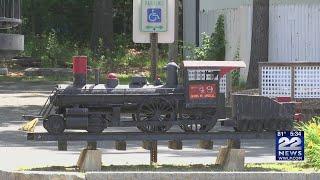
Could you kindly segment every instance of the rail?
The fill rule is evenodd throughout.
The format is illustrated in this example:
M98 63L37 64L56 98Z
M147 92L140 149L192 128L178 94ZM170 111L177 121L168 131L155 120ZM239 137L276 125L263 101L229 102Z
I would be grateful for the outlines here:
M45 133L27 133L27 140L32 141L86 141L90 142L95 141L136 141L147 140L145 141L175 140L179 141L184 140L211 140L224 139L222 140L229 139L273 139L275 135L270 132L241 132L224 131L220 132L198 133L171 132L163 133L153 133L131 132L109 132L98 134L93 134L82 132L73 132L57 135Z

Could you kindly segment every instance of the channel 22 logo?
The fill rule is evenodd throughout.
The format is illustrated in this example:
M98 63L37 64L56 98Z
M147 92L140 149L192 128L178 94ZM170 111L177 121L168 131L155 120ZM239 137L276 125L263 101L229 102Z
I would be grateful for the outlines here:
M303 161L304 159L304 132L302 131L278 131L280 132L276 132L276 160L281 161Z

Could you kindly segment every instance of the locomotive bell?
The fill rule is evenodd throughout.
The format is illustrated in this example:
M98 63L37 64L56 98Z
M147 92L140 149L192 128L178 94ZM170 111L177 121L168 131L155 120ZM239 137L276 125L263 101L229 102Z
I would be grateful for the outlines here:
M179 66L174 62L171 62L167 64L166 69L166 78L167 76L166 85L167 87L172 88L176 87L178 84L178 70Z
M107 76L107 80L106 84L108 88L114 88L119 85L119 81L116 74L113 73L109 73Z

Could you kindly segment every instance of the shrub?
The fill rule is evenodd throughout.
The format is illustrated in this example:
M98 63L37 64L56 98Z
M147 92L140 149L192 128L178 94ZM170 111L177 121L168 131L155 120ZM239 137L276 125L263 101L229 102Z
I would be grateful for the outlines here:
M314 117L311 121L298 125L298 129L305 132L305 153L307 161L307 162L315 168L320 169L320 117Z
M187 45L183 48L185 49L190 53L190 57L187 58L189 58L197 60L224 60L225 58L225 48L226 40L225 42L224 21L224 16L220 15L217 21L216 26L214 31L215 32L210 35L208 35L204 33L202 33L202 44L200 47L196 47L193 45Z

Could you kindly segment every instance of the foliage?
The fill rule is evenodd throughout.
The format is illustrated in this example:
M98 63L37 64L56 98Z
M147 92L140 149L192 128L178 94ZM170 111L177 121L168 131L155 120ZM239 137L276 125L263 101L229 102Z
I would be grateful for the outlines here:
M71 42L65 41L64 43L60 43L57 38L56 33L53 31L46 34L34 36L32 35L26 36L25 50L26 51L22 52L21 56L28 56L36 58L41 60L41 63L42 67L64 67L69 60L73 53L70 43Z
M69 41L74 40L83 42L87 42L90 38L91 33L91 26L93 7L93 0L52 0L48 1L38 0L24 0L22 4L23 20L22 33L28 35L28 34L39 35L45 34L54 30L59 40L67 40Z
M236 70L231 72L232 84L233 87L239 87L240 85L240 69L238 69ZM240 50L238 46L234 59L238 61L240 56Z
M305 132L305 153L307 160L308 163L314 167L318 169L320 169L320 117L313 117L311 121L298 125L298 129Z
M202 33L202 44L200 47L196 47L193 45L188 45L184 48L189 52L190 52L190 56L189 58L197 60L224 60L225 58L225 48L226 40L225 42L224 21L224 16L220 15L217 21L216 26L214 32L210 36L204 33Z
M26 56L35 58L41 60L42 67L72 67L72 56L79 55L84 55L88 57L89 66L93 68L101 68L105 72L118 72L128 74L137 73L141 71L146 71L146 67L149 66L150 57L148 49L148 46L142 45L136 45L131 42L131 38L127 35L123 34L118 35L114 35L116 49L110 50L104 48L102 39L99 40L98 48L96 52L91 51L89 45L63 40L65 41L59 40L55 31L34 36L30 34L26 36L25 51L20 54L20 56ZM166 62L166 49L162 48L160 52L160 62Z
M303 163L258 163L256 164L246 164L246 170L251 171L261 172L262 171L271 171L276 172L274 171L283 172L313 172L316 170L308 165L309 164Z

